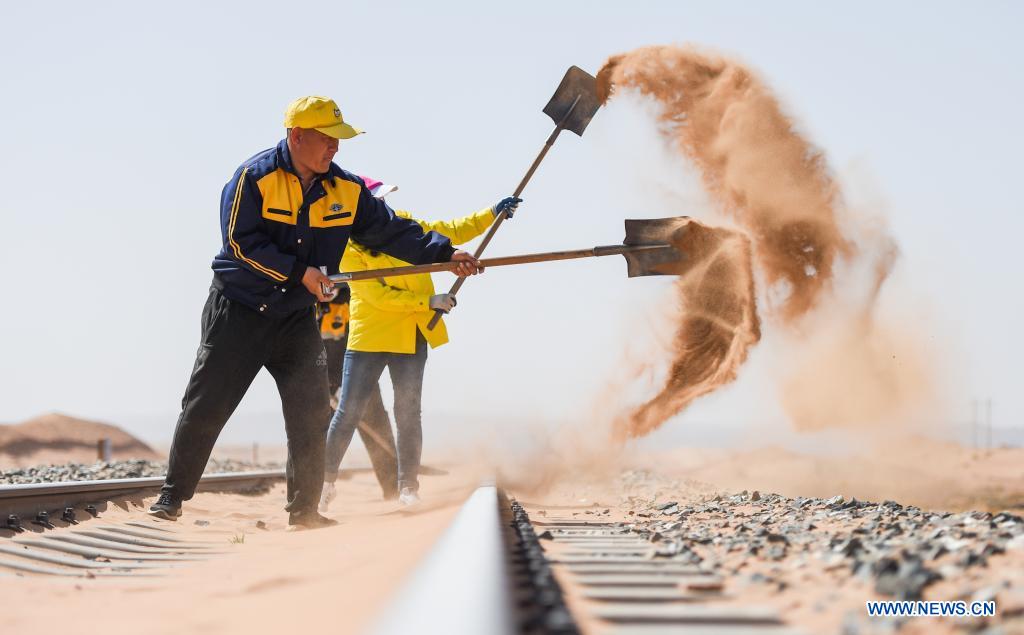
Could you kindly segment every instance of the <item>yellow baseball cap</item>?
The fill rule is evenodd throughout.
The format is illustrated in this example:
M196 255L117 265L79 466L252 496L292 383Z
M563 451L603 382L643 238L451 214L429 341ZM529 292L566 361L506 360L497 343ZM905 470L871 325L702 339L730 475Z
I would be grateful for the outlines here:
M296 128L314 129L335 139L350 139L363 132L344 122L341 112L336 103L327 97L319 96L305 96L297 99L287 106L284 124L286 128Z

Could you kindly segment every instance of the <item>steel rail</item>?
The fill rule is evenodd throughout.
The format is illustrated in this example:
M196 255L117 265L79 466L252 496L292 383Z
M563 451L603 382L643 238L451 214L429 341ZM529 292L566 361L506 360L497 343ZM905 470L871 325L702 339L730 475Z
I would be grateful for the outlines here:
M794 635L794 631L771 606L729 604L722 577L694 563L682 553L655 557L656 548L644 537L624 530L622 522L599 518L585 519L563 512L542 510L544 521L531 519L525 508L493 486L482 486L473 493L440 539L409 578L378 623L373 635L416 633L423 635L527 634L580 635L579 618L601 626L601 631L617 635L648 633L748 633L752 635ZM565 600L567 593L574 598L571 611Z
M511 635L518 632L514 612L507 559L508 549L505 541L498 489L492 485L483 485L473 492L439 540L406 582L373 630L374 635L404 635L410 633L448 635L468 634Z
M152 489L161 487L166 479L162 476L151 477L116 479L105 479L5 485L0 486L0 500L67 494L93 493L115 491L128 491L142 489ZM286 476L283 470L259 471L216 473L203 476L200 482L203 485L212 485L235 484L246 481L276 479L282 479Z
M117 497L134 495L159 489L164 484L164 476L153 477L75 481L6 485L0 486L0 523L10 515L25 516L27 520L42 511L62 510L86 502L97 502ZM199 489L204 491L235 488L250 484L254 485L269 481L285 479L284 470L259 471L216 473L203 476L199 484Z

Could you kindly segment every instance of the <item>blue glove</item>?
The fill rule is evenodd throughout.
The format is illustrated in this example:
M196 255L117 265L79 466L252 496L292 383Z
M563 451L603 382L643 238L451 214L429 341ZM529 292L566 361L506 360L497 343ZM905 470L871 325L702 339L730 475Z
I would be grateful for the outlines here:
M505 197L492 208L495 218L503 212L504 212L507 219L511 219L518 206L518 204L522 202L522 198L510 197Z

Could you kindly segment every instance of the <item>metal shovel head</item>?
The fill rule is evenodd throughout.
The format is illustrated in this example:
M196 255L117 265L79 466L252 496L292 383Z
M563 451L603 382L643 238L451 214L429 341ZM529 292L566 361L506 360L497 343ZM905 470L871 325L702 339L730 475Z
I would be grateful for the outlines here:
M598 96L595 77L575 66L571 66L566 73L556 91L543 110L556 124L581 136L602 103Z
M622 243L627 246L647 246L658 245L664 248L624 253L629 277L657 275L678 275L684 271L685 254L678 250L674 245L680 241L681 234L686 231L690 221L688 216L657 219L625 219L626 236Z

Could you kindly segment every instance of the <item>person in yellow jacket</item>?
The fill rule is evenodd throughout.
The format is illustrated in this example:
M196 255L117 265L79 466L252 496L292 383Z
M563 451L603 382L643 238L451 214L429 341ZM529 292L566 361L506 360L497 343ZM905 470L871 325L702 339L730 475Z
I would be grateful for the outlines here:
M448 313L455 305L455 297L448 294L436 294L429 274L350 282L350 314L348 346L345 356L340 400L329 427L325 460L325 481L319 507L324 512L336 495L335 483L340 465L367 402L375 390L385 367L389 369L394 389L394 411L397 433L399 499L404 506L418 503L418 477L422 444L421 411L422 386L428 347L435 348L448 342L448 332L442 319L433 330L426 328L436 309ZM507 197L494 206L455 220L430 222L415 219L425 230L433 230L449 238L453 244L465 243L485 232L499 213L511 217L521 199ZM408 265L409 263L351 241L341 261L341 270L347 272ZM398 216L412 218L408 212L396 210Z
M379 388L372 392L363 411L357 430L362 441L385 500L397 500L399 493L397 479L397 448L390 420L384 406ZM347 350L348 336L350 290L347 284L339 283L334 287L337 294L330 302L320 304L320 316L321 336L327 356L327 365L331 405L327 420L328 426L331 417L339 402L345 351ZM396 185L386 184L366 176L360 176L366 187L375 198L382 199L398 189Z

